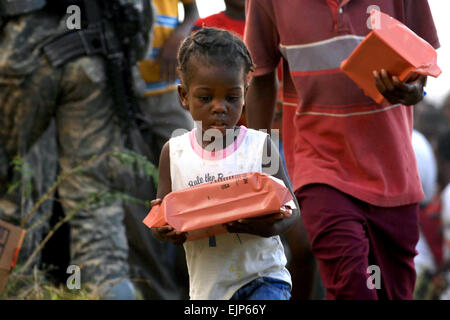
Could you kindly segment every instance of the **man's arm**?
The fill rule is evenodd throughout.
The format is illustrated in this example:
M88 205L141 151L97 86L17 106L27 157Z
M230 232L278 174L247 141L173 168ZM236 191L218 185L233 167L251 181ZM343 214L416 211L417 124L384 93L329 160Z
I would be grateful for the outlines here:
M257 129L267 129L269 133L272 126L278 92L277 71L281 56L279 49L280 43L276 18L269 1L251 0L246 0L246 23L244 35L244 41L248 48L251 54L255 68L249 88L246 97L246 117L249 128Z
M386 99L389 103L393 104L414 105L420 102L424 96L424 90L427 80L427 76L416 74L412 75L403 82L399 80L397 76L390 76L386 70L382 69L381 71L373 71L376 86L379 91Z
M187 4L183 4L185 13L185 16L183 21L174 31L170 37L164 44L161 50L160 56L159 56L161 64L161 79L171 82L175 81L177 77L177 72L176 68L177 64L177 55L179 47L181 43L190 33L196 20L197 20L199 16L197 7L195 1Z
M272 126L275 107L276 105L278 90L278 86L276 68L272 71L263 75L253 77L250 84L246 97L246 116L249 127L255 129L267 129L269 133Z
M199 17L198 9L197 8L195 0L194 2L188 4L184 4L183 7L184 7L185 15L183 22L177 27L177 31L179 29L186 35L184 36L188 36L192 30L192 28L194 24Z

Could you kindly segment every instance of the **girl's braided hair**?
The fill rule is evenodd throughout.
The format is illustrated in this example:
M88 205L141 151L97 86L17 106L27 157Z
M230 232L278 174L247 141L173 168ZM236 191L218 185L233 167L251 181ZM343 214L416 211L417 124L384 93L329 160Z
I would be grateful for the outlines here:
M192 34L183 41L178 52L178 71L184 82L188 73L188 65L189 61L192 57L203 58L205 63L215 62L218 60L228 67L243 66L245 80L249 72L253 70L253 62L250 54L244 43L237 37L225 30L213 28L203 28Z

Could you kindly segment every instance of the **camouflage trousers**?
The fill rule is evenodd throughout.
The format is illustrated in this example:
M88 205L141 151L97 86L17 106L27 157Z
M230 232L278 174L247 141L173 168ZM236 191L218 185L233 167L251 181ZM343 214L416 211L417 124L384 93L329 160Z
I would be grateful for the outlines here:
M54 181L58 164L59 174L64 175L78 165L96 156L123 148L123 140L118 126L114 118L112 98L107 89L103 61L101 57L83 57L68 63L60 68L52 68L43 56L38 60L38 67L28 74L9 76L4 76L0 67L0 219L20 224L26 214ZM93 204L80 209L80 205L94 194L115 189L117 185L126 183L116 176L123 170L116 159L108 157L100 161L94 161L88 169L67 177L57 188L65 214L74 213L73 217L69 220L71 232L71 264L78 265L81 270L81 283L103 285L108 281L116 281L128 277L128 246L123 222L124 210L120 200L100 206ZM31 191L27 196L22 192L7 193L7 186L18 179L17 173L12 170L10 162L17 155L24 156L33 174ZM23 263L42 238L42 229L48 224L44 223L39 227L27 233L24 245L19 256L19 263ZM30 229L51 207L51 202L45 202L33 217L24 227ZM50 126L53 120L56 138L52 138Z

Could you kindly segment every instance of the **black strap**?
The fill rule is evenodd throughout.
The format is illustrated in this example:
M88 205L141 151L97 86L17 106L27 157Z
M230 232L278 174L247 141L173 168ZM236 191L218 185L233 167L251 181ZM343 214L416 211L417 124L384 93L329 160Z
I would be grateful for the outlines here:
M24 14L43 8L46 4L46 0L0 0L0 16L12 16Z
M91 26L97 24L101 21L103 17L102 17L100 5L100 1L84 0L83 1L85 10L86 18L88 25Z
M107 49L101 26L96 27L98 28L90 28L68 33L61 36L50 43L44 46L43 50L53 67L58 67L73 59L83 56L90 56L100 54L107 54Z
M5 149L3 148L1 144L0 145L0 194L4 194L6 191L8 179L9 174L8 174L10 167L10 161Z
M44 47L43 49L53 67L58 67L73 59L83 56L102 55L108 59L115 58L122 55L121 43L116 34L115 29L111 22L103 18L101 1L85 0L83 2L85 8L89 8L89 10L85 10L88 27L84 29L64 34Z

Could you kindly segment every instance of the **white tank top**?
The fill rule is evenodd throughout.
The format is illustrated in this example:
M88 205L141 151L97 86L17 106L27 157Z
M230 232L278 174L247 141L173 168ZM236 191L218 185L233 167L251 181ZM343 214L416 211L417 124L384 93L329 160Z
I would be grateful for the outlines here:
M190 299L214 300L229 299L242 286L259 277L270 277L282 280L291 284L291 277L285 266L287 261L279 235L267 238L248 234L225 233L209 238L185 242L184 245L190 281ZM267 134L250 129L241 126L239 134L235 142L225 149L215 153L204 150L198 143L195 137L195 129L183 135L170 139L169 145L170 151L170 167L172 191L188 188L201 183L208 182L232 175L251 172L262 172L262 156Z

